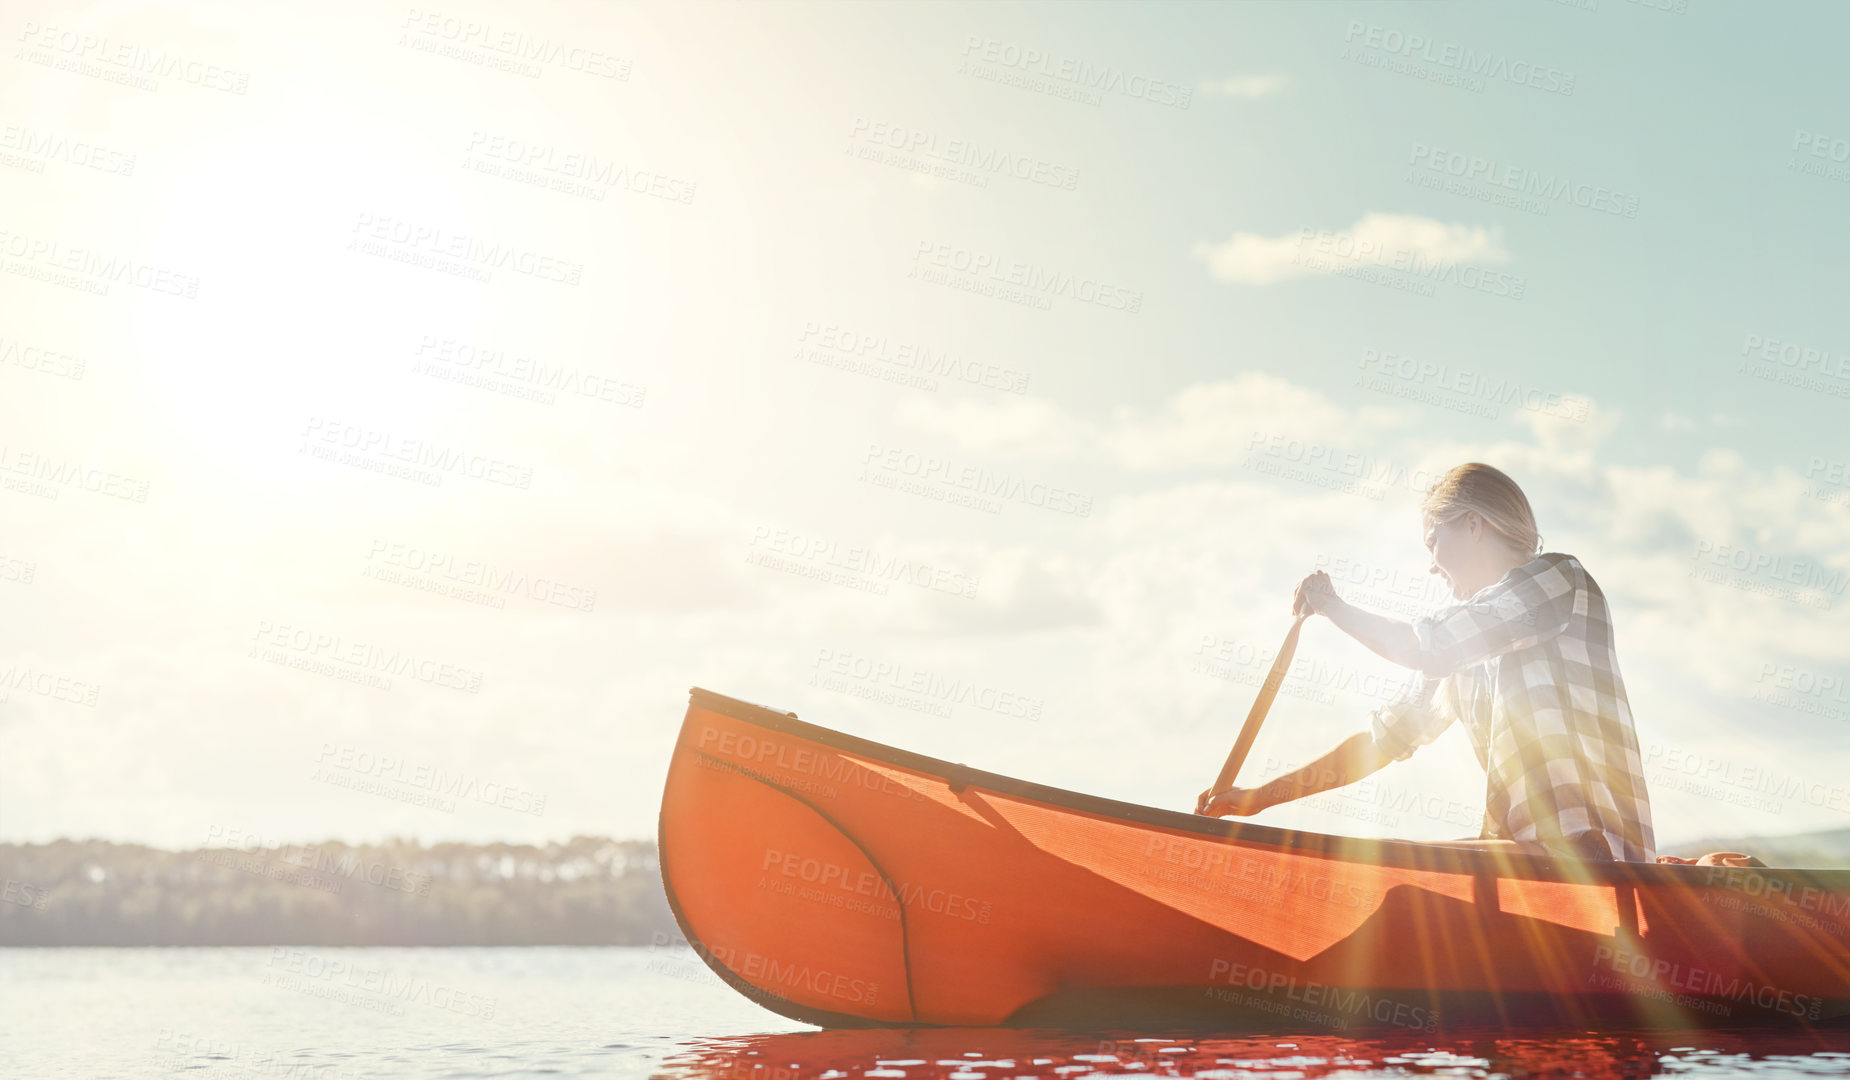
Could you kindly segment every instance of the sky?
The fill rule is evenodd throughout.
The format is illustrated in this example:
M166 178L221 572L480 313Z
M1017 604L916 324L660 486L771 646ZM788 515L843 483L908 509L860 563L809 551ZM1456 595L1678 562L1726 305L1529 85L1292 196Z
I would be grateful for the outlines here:
M1449 466L1483 460L1514 477L1534 504L1545 549L1577 555L1608 597L1661 843L1850 826L1850 445L1850 327L1843 315L1850 137L1839 53L1850 15L1831 4L1735 5L1703 0L1538 0L1506 4L452 4L0 4L0 842L97 837L174 847L396 837L478 841L651 836L669 755L693 685L793 712L808 721L980 768L1127 801L1187 810L1218 769L1287 626L1296 581L1321 568L1352 603L1408 619L1446 602L1421 542L1420 495ZM1458 728L1363 785L1263 812L1260 824L1413 840L1476 835L1485 780ZM1407 674L1315 619L1244 775L1250 783L1302 764L1366 725Z

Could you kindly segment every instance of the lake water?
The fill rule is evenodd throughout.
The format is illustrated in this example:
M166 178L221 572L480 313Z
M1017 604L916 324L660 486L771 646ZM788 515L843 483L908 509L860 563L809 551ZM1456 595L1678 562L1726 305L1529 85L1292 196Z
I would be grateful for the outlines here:
M1825 1037L1717 1031L1517 1037L1500 1034L1286 1035L1214 1038L1159 1032L1050 1033L983 1029L816 1031L764 1011L723 985L685 948L346 949L342 948L203 948L199 949L0 949L0 1077L170 1077L197 1080L599 1076L699 1080L1007 1080L1016 1076L1074 1080L1092 1075L1194 1076L1210 1080L1315 1080L1326 1077L1639 1078L1661 1074L1692 1078L1850 1076L1850 1030Z

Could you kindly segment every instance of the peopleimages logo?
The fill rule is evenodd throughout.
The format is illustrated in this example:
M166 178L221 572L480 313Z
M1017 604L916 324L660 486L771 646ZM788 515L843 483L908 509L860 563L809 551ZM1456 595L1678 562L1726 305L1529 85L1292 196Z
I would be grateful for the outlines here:
M1850 354L1839 353L1834 356L1832 352L1808 344L1782 340L1759 334L1745 334L1741 354L1749 359L1843 379L1850 378Z
M1025 720L1039 721L1044 707L1044 700L1025 696L967 679L955 678L898 662L883 660L822 647L812 665L819 675L832 675L892 689L946 706L945 716L950 705L961 705Z
M1350 230L1324 230L1302 227L1296 240L1293 262L1318 272L1333 273L1377 267L1408 276L1403 279L1387 279L1426 286L1434 282L1447 284L1521 301L1526 290L1527 278L1472 263L1437 257L1418 247L1380 241L1368 235L1358 236ZM1421 295L1434 295L1430 290Z
M1636 218L1639 202L1638 196L1583 182L1576 182L1568 177L1460 152L1435 148L1422 143L1414 143L1408 164L1462 180L1472 181L1540 197L1555 202L1568 202L1581 208L1628 218Z
M1735 759L1708 756L1653 742L1646 749L1642 760L1647 769L1656 769L1647 777L1653 784L1661 784L1735 805L1777 812L1783 800L1798 800L1808 805L1850 815L1850 787L1841 782L1829 784L1758 764Z
M8 903L41 911L45 910L49 903L50 893L48 889L8 878L0 886L0 902Z
M364 857L360 849L325 850L317 845L289 844L235 827L213 825L209 827L205 847L193 855L193 861L221 865L275 879L288 880L338 893L342 885L333 879L355 880L388 890L427 897L433 880L428 873L420 874L402 866ZM248 865L222 858L228 856L254 856ZM291 869L305 872L291 875Z
M1328 1010L1322 1015L1311 1013L1292 1017L1329 1022L1342 1020L1337 1014L1429 1032L1437 1032L1438 1014L1429 1008L1377 993L1328 985L1314 981L1300 981L1298 977L1252 965L1215 958L1210 962L1209 983L1223 982L1229 987L1240 987L1280 997L1287 1002L1300 1002L1314 1010Z
M679 203L691 203L698 185L694 182L648 170L641 170L584 152L575 151L475 129L464 152L537 172L565 184L559 188L577 194L588 194L601 202L605 190L617 187ZM585 181L585 186L573 187L568 181ZM520 173L508 173L509 178L523 179Z
M1066 56L1054 56L1040 49L1020 46L1014 43L973 34L967 35L963 52L967 64L973 62L989 64L1001 69L1012 69L1024 75L1067 83L1076 90L1118 93L1130 98L1185 109L1190 105L1194 89L1167 80Z
M847 897L868 897L874 900L919 909L969 922L988 923L992 908L992 902L944 888L935 888L902 881L892 882L872 870L865 871L795 852L765 848L761 868L765 873L759 887L786 892L790 890L777 888L776 876L787 877L815 887L824 903L836 900L829 890L835 890ZM897 911L874 908L867 913L897 917Z
M1850 163L1850 140L1835 137L1803 129L1795 129L1792 147L1793 151L1804 151L1814 157L1825 158L1837 163Z
M386 466L398 467L409 478L441 484L444 475L459 474L469 478L525 490L532 486L532 466L513 463L420 439L406 438L393 432L320 416L309 416L301 432L298 452L378 471L386 471Z
M21 489L29 493L56 500L63 489L74 487L93 493L139 503L147 502L150 484L148 480L101 469L75 459L59 457L0 444L0 481L20 481ZM46 480L49 484L32 483Z
M388 968L365 964L361 958L341 955L329 956L294 947L273 946L263 981L270 985L353 1004L365 1002L367 1007L403 1017L403 1002L419 1003L483 1020L493 1019L497 1000Z
M1029 299L1044 301L1049 297L1063 297L1133 314L1140 312L1144 294L1092 278L1043 268L1029 262L1004 257L993 253L925 240L919 242L913 254L914 268L910 276L918 276L921 270L949 271L986 284L997 282L1016 287ZM1047 303L1040 302L1033 305L1046 309Z
M20 51L19 57L41 63L41 57L55 57L63 62L54 65L88 75L111 75L110 81L129 81L140 89L158 90L158 84L146 77L173 78L191 85L244 96L247 92L250 74L162 50L70 28L27 21L17 39L35 52Z
M1511 407L1584 423L1590 417L1591 399L1541 389L1501 375L1492 375L1431 360L1369 348L1363 350L1359 367L1367 375L1396 380L1411 387L1443 391L1458 395L1461 400L1483 404L1494 417L1496 408ZM1412 390L1399 396L1417 396Z
M1842 676L1773 662L1762 662L1757 680L1759 684L1752 697L1762 700L1833 719L1850 719L1850 686Z
M467 559L448 552L374 538L370 545L367 557L370 564L377 563L429 580L441 579L453 585L477 587L492 594L525 596L530 599L575 611L591 612L595 606L597 591L547 577L496 566L483 560ZM363 575L393 580L378 567L370 567L375 572Z
M760 525L753 529L747 561L775 569L791 570L801 576L814 576L884 594L889 583L901 583L965 598L975 598L981 578L953 568L934 566L904 556L893 556L874 549L858 546L843 547L834 539ZM847 578L833 577L834 572L851 576Z
M484 779L469 773L453 772L431 764L411 761L391 754L379 754L344 744L323 743L315 762L319 768L332 769L443 796L538 816L544 815L546 795L505 783Z
M995 364L968 360L944 348L933 348L922 343L895 340L888 335L876 334L837 324L811 320L805 322L799 341L798 357L833 366L847 367L841 360L819 355L822 349L852 361L864 361L873 368L889 367L920 378L920 385L936 390L935 377L974 386L982 386L1018 394L1026 393L1030 380L1029 373Z
M1152 835L1146 843L1145 864L1167 863L1205 878L1224 877L1271 897L1290 895L1296 900L1359 909L1373 909L1383 896L1379 891L1356 883L1313 873L1305 868L1247 857L1241 850L1222 844L1208 844L1174 836Z
M73 704L94 707L97 703L100 688L99 684L71 678L70 676L14 662L0 669L0 689L18 691ZM0 702L7 699L0 696Z
M584 268L583 262L564 260L513 244L380 215L361 213L352 227L348 249L433 269L464 271L463 275L487 282L494 269L507 268L518 274L572 286L579 285Z
M877 772L832 751L799 746L772 738L707 726L703 731L696 748L724 769L738 767L722 759L730 758L770 775L775 780L801 791L806 784L833 799L840 794L835 785L850 789L858 787L903 799L929 801L927 795L884 772Z
M0 229L0 254L22 262L9 265L9 271L44 280L54 271L62 270L79 276L87 291L106 296L109 284L124 284L183 299L196 299L200 282L199 276L186 274L121 255L105 253L94 248L69 246L59 241Z
M1370 23L1352 20L1347 25L1344 42L1354 43L1359 39L1364 47L1386 54L1450 69L1467 75L1501 80L1567 96L1574 94L1576 74L1524 60L1512 60L1503 54L1478 50Z
M508 350L424 334L414 354L413 372L549 405L554 404L558 395L637 408L643 405L648 388L612 377Z
M408 34L416 34L426 43L443 43L459 48L470 48L503 54L514 62L532 61L519 67L537 69L536 64L550 64L560 68L617 81L629 81L632 65L628 59L587 48L575 39L572 43L532 34L519 29L455 17L442 12L411 7L400 27ZM474 59L464 54L463 59Z
M339 676L389 689L390 681L382 676L401 676L432 685L478 694L483 673L473 669L442 662L401 649L389 649L370 643L263 620L252 635L252 648L248 656L273 663Z
M26 156L25 160L38 166L30 171L43 171L42 162L46 160L61 160L72 165L94 169L104 173L132 177L136 162L136 155L19 124L10 124L0 129L0 151L15 151ZM1 161L9 155L0 154Z
M1248 442L1249 462L1260 455L1350 478L1360 483L1423 492L1439 475L1420 468L1409 470L1406 466L1371 455L1349 452L1330 445L1269 432L1255 430L1250 433Z
M988 497L1081 517L1090 517L1093 495L1070 491L1040 482L1026 481L1012 474L998 473L986 467L922 452L870 443L861 460L865 471L882 471L896 476L914 478L927 483L970 492L982 497Z
M1596 968L1603 965L1619 975L1631 977L1668 990L1684 990L1711 997L1719 997L1806 1019L1818 1019L1823 999L1814 995L1800 994L1737 975L1727 975L1603 944L1595 949L1594 963Z
M948 139L941 142L935 133L883 120L873 120L861 115L854 122L849 139L972 169L986 175L1007 175L1016 179L1065 190L1074 190L1078 182L1078 169L1042 159L1012 153L965 139Z
M0 336L0 364L9 364L45 375L80 381L84 379L87 363L85 358L75 356L50 348L24 343L19 339Z
M1751 576L1761 577L1773 582L1788 584L1834 596L1842 594L1850 578L1844 570L1833 570L1812 559L1798 559L1788 555L1757 550L1740 545L1698 540L1691 558L1699 567L1705 564Z

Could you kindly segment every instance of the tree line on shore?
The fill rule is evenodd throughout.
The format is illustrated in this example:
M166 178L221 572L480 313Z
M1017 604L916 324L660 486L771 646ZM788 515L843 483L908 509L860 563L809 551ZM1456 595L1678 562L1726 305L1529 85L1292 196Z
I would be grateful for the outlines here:
M63 840L42 844L0 844L0 946L427 945L643 945L681 938L662 891L654 842L577 836L568 842L539 845L443 843L427 846L411 841L197 848L175 851L95 840Z

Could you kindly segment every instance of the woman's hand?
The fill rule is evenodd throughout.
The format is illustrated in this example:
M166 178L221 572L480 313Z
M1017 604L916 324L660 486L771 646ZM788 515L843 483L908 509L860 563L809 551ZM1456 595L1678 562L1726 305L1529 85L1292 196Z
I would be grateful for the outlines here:
M1307 612L1327 614L1329 608L1340 602L1328 573L1315 571L1303 579L1296 587L1293 604L1293 615L1299 615Z
M1252 816L1272 804L1265 800L1258 789L1231 788L1217 795L1210 789L1201 793L1198 798L1195 814L1213 817L1236 816Z

